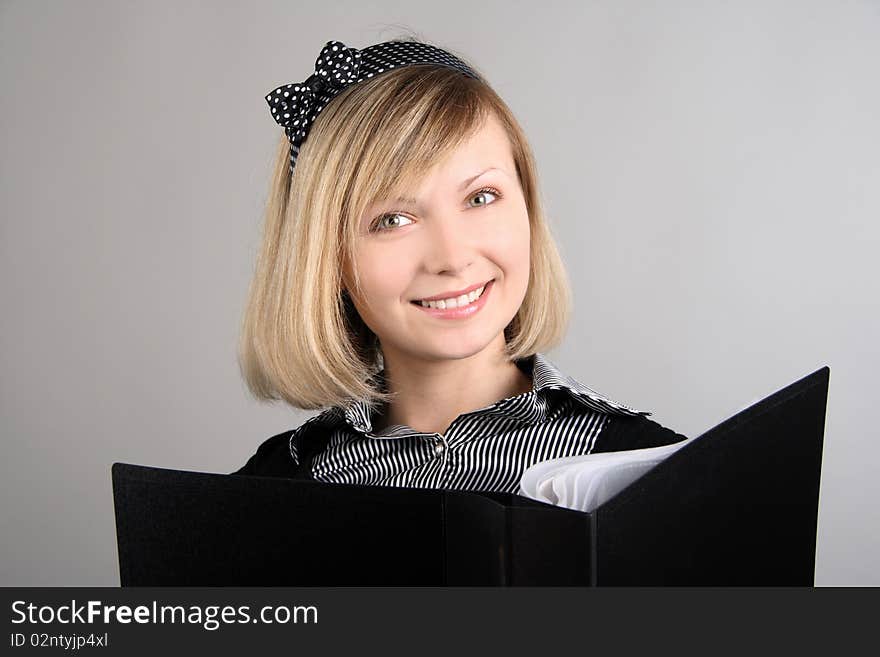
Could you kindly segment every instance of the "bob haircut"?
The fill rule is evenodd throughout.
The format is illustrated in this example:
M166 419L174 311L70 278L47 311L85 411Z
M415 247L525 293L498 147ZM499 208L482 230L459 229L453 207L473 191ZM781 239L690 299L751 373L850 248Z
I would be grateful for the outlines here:
M423 175L481 127L491 113L506 129L530 221L530 270L527 291L519 311L504 330L507 356L512 362L557 345L565 335L571 308L571 291L565 269L541 208L535 160L523 131L505 103L482 77L473 79L456 70L436 65L407 65L346 88L318 114L299 153L292 177L289 168L289 144L284 134L277 150L267 205L261 245L243 316L239 349L239 366L250 392L261 401L283 400L301 410L343 405L361 399L371 410L394 399L376 374L384 364L377 336L366 326L352 304L344 278L352 259L360 218L374 202L408 193ZM355 290L361 290L357 271L352 268Z

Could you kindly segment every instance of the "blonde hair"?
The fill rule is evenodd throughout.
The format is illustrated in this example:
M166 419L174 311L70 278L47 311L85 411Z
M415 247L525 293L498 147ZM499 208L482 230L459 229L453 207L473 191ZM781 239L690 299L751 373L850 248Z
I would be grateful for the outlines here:
M506 129L529 217L531 250L529 282L524 301L505 331L506 355L512 362L557 345L564 336L570 315L571 293L567 275L540 204L536 164L524 133L508 107L483 78L473 79L452 68L430 65L408 65L346 88L318 115L298 155L293 177L289 171L289 143L283 134L278 147L267 205L263 236L243 318L238 361L248 389L258 400L283 400L296 408L311 409L342 405L353 399L363 400L371 409L394 398L373 378L380 366L381 354L377 338L361 319L343 285L344 263L352 263L358 220L373 202L406 193L429 170L481 127L485 119L492 113ZM359 277L354 269L355 289L360 290Z

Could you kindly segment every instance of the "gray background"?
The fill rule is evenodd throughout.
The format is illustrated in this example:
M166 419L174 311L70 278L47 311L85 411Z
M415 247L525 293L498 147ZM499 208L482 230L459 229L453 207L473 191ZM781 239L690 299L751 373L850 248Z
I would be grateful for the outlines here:
M256 251L273 150L280 133L262 97L278 84L305 80L323 43L333 38L361 48L411 31L469 57L485 73L522 122L536 152L548 214L573 280L576 308L567 342L547 355L572 377L688 435L697 435L754 401L827 364L832 368L820 504L816 580L821 585L880 585L880 516L875 472L880 451L872 413L877 391L878 271L874 260L880 235L880 2L390 2L5 2L0 5L0 80L2 84L0 287L2 294L2 476L0 585L118 585L110 467L116 461L213 472L236 470L266 437L297 425L311 414L256 403L247 396L235 360L237 331Z

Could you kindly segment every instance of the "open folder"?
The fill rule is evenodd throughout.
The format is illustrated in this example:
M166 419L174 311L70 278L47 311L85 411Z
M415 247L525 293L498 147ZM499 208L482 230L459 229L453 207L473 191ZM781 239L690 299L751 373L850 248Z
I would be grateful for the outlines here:
M512 494L332 484L303 480L176 471L121 463L113 463L112 472L121 585L257 586L434 585L813 585L817 515L829 367L824 367L742 411L689 442L588 513L572 510Z

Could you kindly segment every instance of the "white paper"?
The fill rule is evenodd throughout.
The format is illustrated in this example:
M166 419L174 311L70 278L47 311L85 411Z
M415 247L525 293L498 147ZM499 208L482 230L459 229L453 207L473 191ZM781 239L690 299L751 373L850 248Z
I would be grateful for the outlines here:
M669 445L642 449L568 457L537 463L526 470L521 478L519 494L542 502L586 512L592 511L631 484L669 456L694 439L690 439Z

